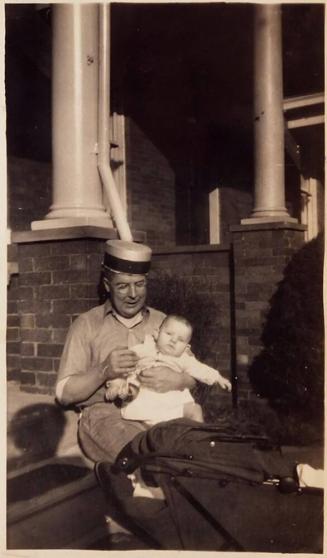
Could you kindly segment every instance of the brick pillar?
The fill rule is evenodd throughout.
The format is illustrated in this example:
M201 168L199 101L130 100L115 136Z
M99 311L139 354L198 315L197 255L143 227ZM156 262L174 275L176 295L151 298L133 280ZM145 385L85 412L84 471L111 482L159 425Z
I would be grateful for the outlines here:
M111 238L117 238L117 232L111 228L91 227L75 227L64 229L37 231L18 231L12 233L12 241L16 245L18 266L18 274L11 283L8 293L8 331L7 340L9 378L20 381L23 391L53 394L61 354L68 329L75 317L100 303L98 289L105 241ZM132 231L135 241L145 242L145 234L139 231Z
M7 289L7 354L7 380L18 381L20 377L21 364L20 329L20 320L18 312L19 284L18 274L14 274L9 277ZM17 245L8 245L7 255L8 267L9 269L10 264L17 264Z
M235 281L235 307L236 363L238 382L238 399L247 399L255 396L250 385L247 372L255 356L260 353L262 347L261 336L267 313L270 307L270 299L278 287L279 281L283 278L284 270L293 255L300 249L304 242L304 226L291 223L270 223L272 224L231 226L234 257Z
M20 358L21 368L20 377L21 387L24 391L44 393L53 393L59 362L68 328L77 315L97 305L99 301L97 291L100 275L104 241L95 239L71 240L36 242L27 244L23 243L18 245L18 258L19 272L17 290L17 311L19 319L19 327L15 333L13 327L10 335L14 343L14 333L20 346Z

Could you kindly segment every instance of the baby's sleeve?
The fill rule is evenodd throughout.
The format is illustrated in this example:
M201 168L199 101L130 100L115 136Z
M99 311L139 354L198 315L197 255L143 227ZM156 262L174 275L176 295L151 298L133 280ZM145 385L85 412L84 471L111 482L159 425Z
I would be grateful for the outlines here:
M146 336L145 334L144 342L136 345L132 347L132 350L140 357L148 356L152 356L156 354L155 343L153 336L149 334L147 334Z
M183 372L187 373L194 378L199 381L207 384L212 385L218 381L220 374L217 370L201 362L195 357L192 355L184 353L181 358L182 360L181 365L182 363Z

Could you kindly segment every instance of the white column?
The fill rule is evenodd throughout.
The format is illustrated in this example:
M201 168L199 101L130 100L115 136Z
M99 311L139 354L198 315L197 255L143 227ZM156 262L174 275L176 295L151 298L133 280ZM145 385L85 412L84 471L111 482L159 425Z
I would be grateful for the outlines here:
M220 194L220 190L218 187L209 192L209 244L219 244L221 240L221 230L220 232L221 224L221 217Z
M69 3L71 4L53 4L53 24L52 120L53 196L50 211L42 221L32 223L32 229L52 228L87 224L112 227L112 222L103 204L102 188L97 165L99 50L99 13L97 4Z
M283 106L282 55L281 20L281 9L280 5L259 4L255 6L254 43L254 124L255 150L255 178L254 209L250 218L242 220L242 224L258 223L277 221L296 221L296 219L291 219L285 207L284 158L284 129Z
M307 225L307 229L305 233L305 240L310 241L318 235L319 231L319 197L318 193L319 189L319 181L314 178L306 178L301 175L301 191L302 197L301 220L301 224ZM321 196L321 201L323 200L323 196Z

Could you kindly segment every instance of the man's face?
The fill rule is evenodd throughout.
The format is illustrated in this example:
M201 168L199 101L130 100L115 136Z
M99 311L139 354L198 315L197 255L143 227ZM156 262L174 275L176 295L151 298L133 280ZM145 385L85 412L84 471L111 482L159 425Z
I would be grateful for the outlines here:
M117 313L126 318L132 318L142 309L145 303L146 295L146 279L145 275L128 274L118 273L113 273L110 277L110 279L105 279L105 283L106 289L110 294L112 304Z
M172 318L167 318L159 330L157 342L157 347L163 354L177 357L181 356L188 345L191 338L192 332L189 326Z

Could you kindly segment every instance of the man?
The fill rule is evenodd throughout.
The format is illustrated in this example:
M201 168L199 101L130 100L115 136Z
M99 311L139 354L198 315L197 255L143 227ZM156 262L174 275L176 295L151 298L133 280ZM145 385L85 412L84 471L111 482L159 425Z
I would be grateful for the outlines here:
M146 276L150 268L151 250L148 246L120 240L111 240L106 242L103 266L103 279L108 298L104 304L96 307L78 317L69 330L61 360L56 387L56 397L62 405L76 405L82 410L79 425L79 440L85 454L93 461L105 460L113 462L121 449L139 432L146 428L142 422L122 420L120 409L113 403L105 402L105 381L119 377L125 377L136 369L138 358L131 348L135 345L143 342L146 334L150 334L159 327L165 316L163 313L146 306ZM196 383L189 375L175 372L165 367L157 367L143 372L140 380L144 386L159 392L192 388Z

